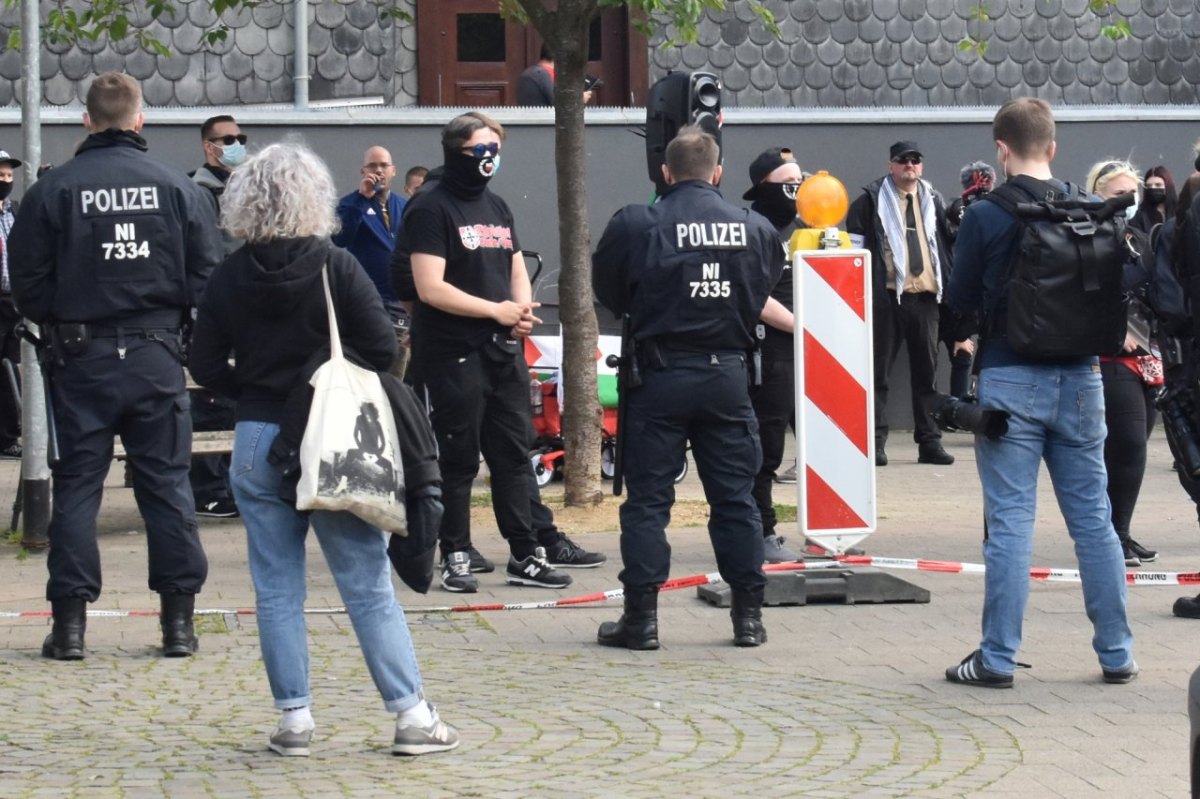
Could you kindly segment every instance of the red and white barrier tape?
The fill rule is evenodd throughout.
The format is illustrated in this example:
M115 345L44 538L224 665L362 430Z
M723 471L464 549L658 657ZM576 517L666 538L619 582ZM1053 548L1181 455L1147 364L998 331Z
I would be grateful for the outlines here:
M984 564L974 563L864 556L839 555L829 560L764 565L765 572L780 572L826 570L857 566L887 569L966 574L985 574ZM624 597L620 588L574 597L536 602L438 606L413 606L404 609L409 614L528 610L559 608L603 602ZM1200 572L1184 573L1127 571L1126 576L1127 585L1190 586L1200 585ZM722 582L717 572L670 579L661 587L660 592L672 591ZM1049 582L1082 582L1078 570L1035 567L1030 570L1030 579ZM86 614L93 618L153 617L160 615L158 610L134 610L126 611L93 609ZM219 609L195 609L196 616L230 615L251 616L257 612L251 608ZM31 611L0 611L0 618L50 618L51 610ZM342 607L305 608L305 615L338 615L346 612Z

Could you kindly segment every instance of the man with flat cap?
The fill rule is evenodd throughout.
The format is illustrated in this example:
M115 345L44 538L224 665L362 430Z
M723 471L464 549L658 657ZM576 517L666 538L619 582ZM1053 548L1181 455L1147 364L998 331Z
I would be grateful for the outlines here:
M774 146L758 155L749 167L750 187L742 197L752 202L751 209L765 217L778 232L784 255L783 270L771 293L755 331L761 355L762 368L760 385L751 388L751 400L758 423L763 460L753 484L753 496L762 517L764 540L764 563L779 563L799 560L801 555L789 548L776 531L777 520L772 497L772 485L782 461L788 425L795 429L794 343L793 286L789 243L793 232L801 225L797 217L796 194L802 181L802 171L791 150Z
M923 178L923 156L915 141L898 141L890 147L888 173L867 186L850 207L846 227L854 245L869 250L872 255L876 466L888 465L885 447L888 435L887 410L888 378L902 345L906 347L909 360L914 431L919 464L951 465L955 459L942 447L941 434L931 415L936 394L936 369L939 313L938 304L951 267L951 253L944 230L945 204L940 194Z

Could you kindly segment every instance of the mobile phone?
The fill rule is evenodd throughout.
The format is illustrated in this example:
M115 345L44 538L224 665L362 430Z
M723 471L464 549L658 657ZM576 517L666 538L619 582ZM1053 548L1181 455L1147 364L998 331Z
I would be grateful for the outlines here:
M595 76L591 75L585 75L584 86L584 91L590 91L596 88L603 86L603 81Z

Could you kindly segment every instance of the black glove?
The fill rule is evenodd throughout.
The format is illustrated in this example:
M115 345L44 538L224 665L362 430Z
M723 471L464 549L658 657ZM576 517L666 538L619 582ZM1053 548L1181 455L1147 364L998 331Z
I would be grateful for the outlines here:
M418 495L409 495L406 500L407 518L407 536L392 534L388 546L389 558L398 576L411 589L422 594L427 593L433 580L438 533L444 511L439 486L431 485L421 489Z

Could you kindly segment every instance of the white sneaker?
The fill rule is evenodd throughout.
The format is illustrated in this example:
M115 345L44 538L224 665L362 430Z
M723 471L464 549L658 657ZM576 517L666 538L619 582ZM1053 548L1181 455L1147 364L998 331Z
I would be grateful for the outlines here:
M402 725L397 721L392 749L392 754L414 756L453 750L459 746L460 740L457 730L441 721L435 708L429 705L433 720L428 726Z

